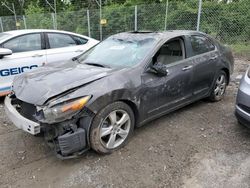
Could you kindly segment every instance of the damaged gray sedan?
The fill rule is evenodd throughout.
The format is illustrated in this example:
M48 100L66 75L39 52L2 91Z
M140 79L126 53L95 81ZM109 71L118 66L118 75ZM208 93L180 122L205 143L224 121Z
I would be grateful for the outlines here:
M43 132L45 139L60 158L67 158L76 157L91 148L100 153L109 153L120 148L125 145L131 136L135 128L163 115L203 98L208 98L212 101L218 101L222 99L233 70L233 59L231 51L206 34L193 31L169 31L167 32L130 32L117 34L110 37L80 56L62 64L52 64L35 71L21 75L14 80L12 94L5 98L5 105L6 113L11 121L18 127L31 134L35 135Z

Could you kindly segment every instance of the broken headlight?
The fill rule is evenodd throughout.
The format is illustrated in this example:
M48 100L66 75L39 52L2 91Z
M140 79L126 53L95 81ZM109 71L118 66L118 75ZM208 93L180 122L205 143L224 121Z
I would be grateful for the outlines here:
M75 115L84 107L91 97L92 96L86 96L82 98L80 98L62 103L49 108L44 108L43 110L44 118L44 122L51 123L59 122L70 118Z

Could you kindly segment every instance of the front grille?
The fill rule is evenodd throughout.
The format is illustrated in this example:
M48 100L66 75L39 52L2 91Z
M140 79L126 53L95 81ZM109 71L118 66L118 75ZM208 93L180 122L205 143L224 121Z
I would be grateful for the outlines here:
M239 107L246 112L250 114L250 107L247 106L242 104L238 104Z
M30 120L37 122L37 119L35 117L36 113L36 109L35 105L27 103L16 98L14 99L12 99L12 104L14 104L15 105L17 110L21 115Z

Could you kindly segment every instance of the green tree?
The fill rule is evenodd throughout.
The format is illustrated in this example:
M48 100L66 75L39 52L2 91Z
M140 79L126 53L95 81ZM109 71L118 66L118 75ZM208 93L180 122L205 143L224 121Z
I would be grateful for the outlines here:
M38 3L32 3L28 5L28 6L25 10L26 19L27 27L30 28L45 28L43 29L53 28L53 24L51 14L49 13L45 14L44 11L45 10L41 7L40 7Z

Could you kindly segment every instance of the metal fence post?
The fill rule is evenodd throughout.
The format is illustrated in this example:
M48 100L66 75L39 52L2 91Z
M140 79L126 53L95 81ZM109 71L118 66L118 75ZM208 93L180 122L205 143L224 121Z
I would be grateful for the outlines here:
M27 29L26 20L25 16L23 14L23 20L25 29Z
M196 30L199 31L200 27L200 20L202 5L202 0L199 0L199 4L198 13L197 22L197 26Z
M57 13L54 14L54 18L55 26L54 26L56 30L57 28Z
M0 16L0 25L2 32L4 32L2 19Z
M55 25L55 29L57 29L57 25L58 27L57 22L57 13L56 0L54 0L54 9L55 15L54 13Z
M99 14L100 18L99 22L100 26L100 40L101 42L103 37L102 34L103 36L102 30L102 26L101 22L102 18L102 1L101 0L99 1L100 7L100 11L99 9L100 13L99 11L100 16Z
M137 31L138 30L138 26L137 23L138 25L137 20L138 22L137 17L137 5L135 5L135 12L134 13L135 15L134 20L135 18L134 23L134 30Z
M56 29L55 20L55 18L54 13L51 13L51 15L53 23L53 28Z
M164 29L166 32L167 28L167 23L168 11L169 1L167 0L166 2L166 6L165 19L165 25Z
M90 19L89 10L87 10L87 17L88 31L88 36L91 37L90 23Z
M54 6L52 6L50 2L47 1L49 0L45 0L46 2L54 12L53 16L52 17L53 21L53 25L54 29L57 29L57 11L56 0L54 0Z

